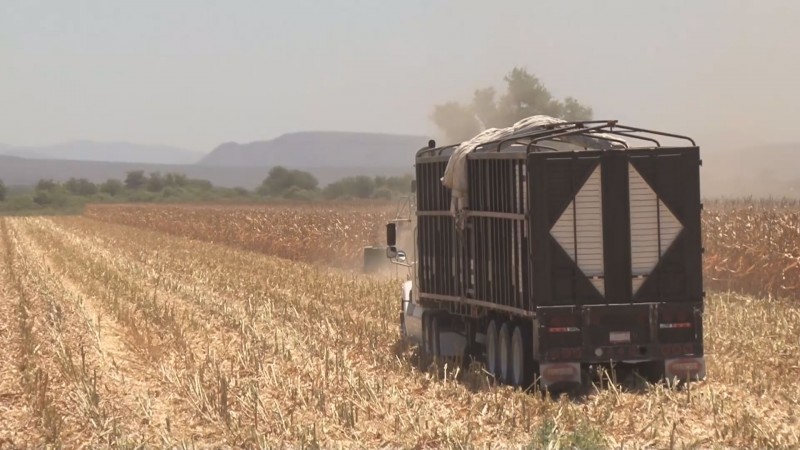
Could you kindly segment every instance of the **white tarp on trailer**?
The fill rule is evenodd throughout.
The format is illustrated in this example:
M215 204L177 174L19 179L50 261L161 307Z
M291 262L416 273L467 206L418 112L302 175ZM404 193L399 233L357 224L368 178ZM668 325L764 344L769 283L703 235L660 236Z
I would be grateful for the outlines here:
M484 144L504 139L512 139L517 136L522 136L536 131L553 124L566 123L565 120L543 115L536 115L521 120L508 128L493 128L485 130L470 140L462 143L455 149L448 162L442 181L444 185L452 190L451 212L456 215L469 207L468 190L467 155L474 150ZM614 142L602 139L595 139L581 135L564 137L564 141L582 147L598 149L615 147L620 145ZM599 133L595 135L600 138L609 136ZM612 137L619 142L618 137Z

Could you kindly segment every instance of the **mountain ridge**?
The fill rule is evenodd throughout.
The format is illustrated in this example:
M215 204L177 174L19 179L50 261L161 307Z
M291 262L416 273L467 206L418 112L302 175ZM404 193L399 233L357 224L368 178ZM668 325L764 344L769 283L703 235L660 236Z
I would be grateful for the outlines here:
M204 157L203 153L167 145L151 144L141 144L122 141L97 141L81 139L41 146L17 146L6 144L0 144L0 154L31 159L114 162L125 163L172 164L192 164Z
M31 158L31 153L41 148L51 148L58 146L36 147L17 147L0 143L0 179L8 185L32 185L44 177L62 181L74 177L100 181L110 178L123 178L126 171L137 170L186 173L190 177L208 179L219 186L255 188L266 176L270 168L279 165L289 168L310 171L323 185L346 176L365 175L401 175L413 172L415 151L427 145L428 138L421 136L385 133L367 133L340 131L299 131L281 135L273 139L245 143L225 142L206 155L192 151L193 160L167 164L149 161L124 161L142 153L116 155L116 161L54 159L49 151ZM800 197L800 142L775 142L733 148L701 147L701 157L705 161L701 170L702 195L707 198L752 196L757 197ZM129 148L171 148L167 146L144 146L131 143ZM100 157L108 156L110 147L101 147ZM83 140L72 143L96 142Z
M245 143L227 142L218 146L197 164L204 165L235 166L247 166L254 165L268 167L279 165L288 166L298 166L307 165L310 160L321 166L330 167L351 166L355 163L364 167L410 167L413 163L413 157L416 151L427 143L427 138L422 136L385 133L371 133L340 131L300 131L280 135L276 138Z

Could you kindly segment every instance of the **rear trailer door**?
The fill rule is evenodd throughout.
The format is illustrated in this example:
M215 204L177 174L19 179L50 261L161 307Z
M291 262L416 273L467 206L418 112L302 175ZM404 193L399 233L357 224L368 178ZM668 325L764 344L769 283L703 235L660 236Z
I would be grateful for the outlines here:
M536 308L539 331L535 349L538 359L547 361L570 360L638 360L702 354L702 287L699 172L699 149L693 147L599 152L535 153L528 156L529 178L532 276L531 295Z

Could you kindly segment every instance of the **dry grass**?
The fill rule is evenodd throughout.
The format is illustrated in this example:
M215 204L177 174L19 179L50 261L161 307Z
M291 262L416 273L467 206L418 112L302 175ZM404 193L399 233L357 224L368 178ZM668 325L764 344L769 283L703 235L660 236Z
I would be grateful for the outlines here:
M793 448L800 447L800 419L796 413L800 396L800 313L794 301L766 300L716 293L708 298L706 322L709 379L681 390L659 385L634 394L611 385L579 400L549 398L493 385L474 367L456 380L452 372L443 377L417 369L413 350L397 344L397 281L369 278L214 244L80 218L23 218L2 220L2 355L18 363L0 367L0 447L50 444L67 447L206 447L220 445L255 448L274 446L462 448L530 445L534 448Z

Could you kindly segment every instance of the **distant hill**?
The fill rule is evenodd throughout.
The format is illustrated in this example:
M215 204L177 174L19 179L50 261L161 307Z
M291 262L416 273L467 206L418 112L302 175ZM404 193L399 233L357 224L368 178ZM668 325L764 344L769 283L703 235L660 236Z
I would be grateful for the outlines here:
M71 177L84 178L97 182L112 178L123 178L127 171L137 170L186 173L189 177L207 179L219 186L252 188L258 186L272 167L279 165L308 171L317 177L323 186L346 176L363 175L400 175L413 172L413 158L416 151L427 144L427 138L422 136L343 132L301 132L286 134L271 140L242 144L232 143L222 144L204 158L199 153L163 146L81 141L44 147L23 148L0 144L0 179L7 185L32 185L44 177L62 181ZM800 198L800 142L736 148L700 148L704 163L701 169L703 197L784 197Z
M96 161L159 164L192 164L198 161L204 156L202 153L169 146L157 145L146 145L122 142L100 142L81 140L47 146L25 147L0 144L0 154L33 159L49 159L83 161Z
M72 177L85 178L94 182L102 182L109 178L123 179L128 171L141 170L148 172L176 172L185 174L189 177L210 180L215 186L228 187L242 187L250 189L257 187L269 173L269 167L205 166L195 164L181 165L103 162L91 161L39 160L0 155L0 179L8 186L32 186L41 179L52 179L58 181L64 181ZM375 175L390 176L401 175L412 172L411 165L404 167L374 167L367 169L355 166L345 167L301 167L313 174L323 186L347 176L364 175L377 176Z
M422 136L345 132L327 132L311 131L286 134L268 141L258 141L246 144L226 143L219 146L198 163L202 165L227 166L254 166L269 167L280 165L299 168L312 166L333 168L338 167L394 167L411 170L414 155L417 150L427 145L428 138Z

